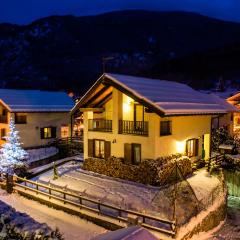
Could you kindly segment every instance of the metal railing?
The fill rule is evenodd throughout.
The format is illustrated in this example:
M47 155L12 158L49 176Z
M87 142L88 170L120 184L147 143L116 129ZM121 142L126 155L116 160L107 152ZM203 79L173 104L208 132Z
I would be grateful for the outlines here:
M8 123L7 118L7 116L0 115L0 123Z
M88 130L91 131L110 132L112 132L112 120L98 119L89 119L88 122Z
M148 122L140 121L135 121L119 120L119 133L122 134L126 134L139 135L148 136Z
M117 220L120 222L127 223L129 222L129 216L138 218L138 223L142 226L148 229L160 232L166 234L170 236L175 236L176 232L175 222L150 215L130 210L123 209L109 204L103 203L99 200L95 200L79 195L68 192L40 183L16 176L15 177L14 186L14 190L21 193L22 192L31 195L35 194L49 197L49 199L54 199L66 204L79 208L80 210L83 209Z

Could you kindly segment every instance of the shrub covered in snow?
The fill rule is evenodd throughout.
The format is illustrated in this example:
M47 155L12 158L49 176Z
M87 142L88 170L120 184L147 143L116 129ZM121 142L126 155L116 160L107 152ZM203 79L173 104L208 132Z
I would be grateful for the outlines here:
M175 173L174 170L177 165L180 170L182 176L186 176L192 173L192 168L190 159L187 157L179 155L170 155L172 156L161 157L155 160L150 159L143 161L138 165L129 165L123 163L122 159L114 158L113 157L107 160L102 160L91 158L86 159L83 165L83 169L95 172L109 176L142 183L157 186L165 184L172 180L171 175Z

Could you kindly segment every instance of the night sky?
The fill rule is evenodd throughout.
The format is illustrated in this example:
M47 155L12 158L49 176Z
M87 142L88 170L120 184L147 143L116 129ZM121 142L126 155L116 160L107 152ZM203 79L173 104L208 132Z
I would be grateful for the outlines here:
M42 17L53 15L63 15L70 14L78 16L87 15L92 15L116 10L135 9L156 10L163 11L180 10L196 12L209 16L221 19L240 22L240 0L0 0L0 22L8 22L12 23L25 24Z

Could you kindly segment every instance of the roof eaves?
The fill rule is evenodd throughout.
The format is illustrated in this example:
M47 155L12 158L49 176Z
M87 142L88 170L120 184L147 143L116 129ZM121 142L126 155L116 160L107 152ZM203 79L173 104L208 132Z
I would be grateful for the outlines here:
M148 108L150 105L152 109L153 108L158 115L163 116L165 115L165 110L150 100L144 97L134 90L135 89L130 88L113 77L109 74L105 74L104 77L104 82L108 84L112 85L112 83L115 83L114 87L119 86L124 89L129 93L137 98L136 100L141 102L140 103L144 105L145 102ZM111 82L107 81L106 78L110 80Z
M12 112L12 110L9 105L5 103L1 98L0 100L0 104L1 104L5 107L6 107L9 112Z
M75 105L71 110L71 114L74 114L77 110L79 107L79 106L83 101L91 92L92 91L100 85L103 80L103 79L106 74L105 73L101 75L97 80L89 89L81 98Z

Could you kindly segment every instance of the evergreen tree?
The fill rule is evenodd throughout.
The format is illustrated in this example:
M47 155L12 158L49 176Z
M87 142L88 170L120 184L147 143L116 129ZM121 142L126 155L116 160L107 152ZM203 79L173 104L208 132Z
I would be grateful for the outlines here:
M5 138L6 139L6 143L4 144L0 150L0 172L4 173L13 174L16 167L23 167L26 165L25 160L27 159L28 153L21 147L21 143L19 142L20 138L18 134L18 132L15 127L14 121L11 117L10 119L9 128L9 132Z

